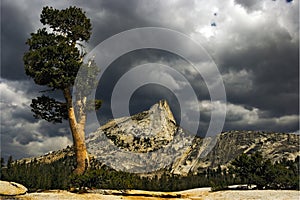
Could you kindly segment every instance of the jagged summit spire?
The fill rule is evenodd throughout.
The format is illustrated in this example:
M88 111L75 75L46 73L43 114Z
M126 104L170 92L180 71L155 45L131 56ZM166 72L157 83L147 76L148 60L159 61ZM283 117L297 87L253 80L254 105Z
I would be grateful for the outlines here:
M175 124L176 124L176 120L175 119L168 103L167 100L163 99L159 101L150 108L149 113L160 113L160 115L164 115L161 117L163 117Z
M166 100L161 100L150 107L150 109L136 114L131 116L114 119L102 126L100 128L107 137L113 141L115 145L130 151L141 152L147 152L162 148L165 145L172 141L177 131L176 121L175 120L168 103Z

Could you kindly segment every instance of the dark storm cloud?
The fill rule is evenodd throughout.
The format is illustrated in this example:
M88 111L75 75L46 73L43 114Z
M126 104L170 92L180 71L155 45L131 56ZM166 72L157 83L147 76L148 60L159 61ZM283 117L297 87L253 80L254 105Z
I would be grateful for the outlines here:
M259 0L235 0L235 4L236 3L242 6L249 11L253 11L259 9L261 5L259 4L263 1Z
M115 0L106 1L104 0L92 0L88 2L75 1L74 4L81 7L87 12L87 16L90 17L93 25L93 32L89 44L90 48L93 48L105 39L126 30L143 27L161 27L173 29L185 33L191 32L193 28L193 24L188 20L185 21L180 18L183 16L188 16L186 11L193 9L194 1L190 1L187 3L183 1L173 2L163 1L134 0L123 1ZM179 17L172 18L171 15L175 16L179 14Z
M51 146L46 147L42 150L40 149L45 140L51 141L58 137L64 137L64 145L70 140L70 136L67 123L59 124L54 125L45 121L35 119L30 107L31 99L40 94L37 91L42 88L35 87L35 92L30 88L33 82L27 81L9 81L1 78L0 83L1 99L0 103L1 123L1 142L2 156L6 158L10 155L14 155L14 158L19 158L28 155L38 155L50 150L51 150ZM15 152L11 150L16 149ZM31 152L34 148L36 150ZM23 149L20 152L19 149Z
M156 84L148 84L150 85L145 85L136 90L132 96L131 99L129 107L130 111L131 114L135 114L139 112L144 110L148 110L150 106L154 105L156 103L160 100L163 99L167 100L168 103L171 109L174 114L176 121L180 122L181 117L180 114L180 105L177 98L176 97L169 89L163 86ZM140 99L144 99L144 102L141 102ZM149 91L150 90L153 92L149 93Z
M130 29L149 25L142 16L138 16L136 12L138 10L137 6L139 1L134 0L126 1L102 1L94 0L87 2L89 3L76 1L76 5L81 6L86 10L87 16L91 18L91 20L93 27L93 32L89 44L90 47L93 48L105 39L120 32Z
M26 40L29 36L29 34L32 28L27 17L27 14L12 4L9 3L9 1L2 1L1 4L1 76L8 79L18 80L27 78L24 72L23 62L22 58L24 53L27 49L25 45Z
M251 88L238 88L234 86L244 84L242 79L239 83L231 84L225 82L228 100L231 102L256 107L277 117L284 115L294 114L298 113L298 74L298 42L292 41L293 37L286 29L276 22L275 15L274 18L261 25L252 28L248 28L248 23L253 23L246 20L238 27L232 27L238 31L232 34L237 36L237 44L230 42L233 48L227 46L228 49L224 49L220 51L221 58L217 64L221 67L222 73L226 73L231 69L237 73L241 70L245 70L255 75L251 77ZM104 10L114 16L108 17L111 22L104 22L113 26L110 30L114 30L115 23L119 32L127 25L131 28L141 24L145 26L150 25L157 25L155 21L142 15L138 16L137 10L143 8L138 6L138 2L131 6L132 1L125 5L117 4L113 1L101 4ZM262 9L261 1L235 1L247 9ZM194 81L194 84L202 85L203 81ZM293 21L297 16L296 12L292 17ZM107 77L117 77L112 74ZM115 73L122 72L122 68ZM103 14L103 16L109 16L109 14ZM119 25L120 19L123 23ZM299 26L297 22L294 26ZM126 63L125 58L122 62ZM241 46L241 48L235 48ZM233 91L232 87L235 87Z
M199 100L209 99L207 87L200 74L193 74L191 70L194 67L177 55L162 50L150 49L144 49L127 53L116 60L106 69L99 82L96 98L103 100L103 104L98 113L99 119L102 124L113 117L111 110L111 95L116 84L122 76L124 74L135 67L139 66L146 63L158 63L163 64L172 68L183 74L194 90ZM176 119L180 120L180 108L174 95L172 95L165 89L163 85L159 86L159 85L152 84L141 90L131 98L132 102L130 106L131 113L137 113L146 110L160 99L167 99L174 113ZM157 76L162 72L156 71ZM180 92L184 95L185 89ZM133 81L137 77L132 77Z
M225 124L223 131L234 130L256 130L271 131L271 132L275 130L279 132L294 132L295 130L299 130L299 119L298 115L289 115L278 117L274 116L266 111L262 111L256 108L241 105L233 104L227 102L227 112ZM200 131L207 129L207 126L210 122L211 111L214 109L218 110L218 103L212 103L208 101L200 101L201 120L200 127ZM202 134L202 132L199 133Z
M230 93L232 88L228 85L227 94L228 100L234 103L244 103L273 113L274 116L294 114L298 114L299 91L298 87L299 83L299 67L298 42L293 41L287 30L279 27L269 27L264 31L262 30L261 35L265 34L265 37L260 38L254 37L248 42L245 40L241 46L245 46L244 50L231 50L226 54L222 54L221 63L223 74L231 70L237 71L245 69L252 73L252 77L251 78L252 84L251 88L248 88L248 93L244 93L244 89L240 91L235 89L234 93Z

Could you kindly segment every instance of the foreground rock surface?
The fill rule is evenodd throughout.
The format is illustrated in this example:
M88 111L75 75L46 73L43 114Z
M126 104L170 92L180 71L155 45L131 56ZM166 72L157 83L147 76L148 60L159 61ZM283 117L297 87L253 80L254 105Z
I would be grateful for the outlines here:
M138 200L148 199L155 200L171 199L182 200L192 199L213 200L217 199L228 200L242 199L249 200L263 199L264 200L271 200L275 199L280 200L287 200L285 199L294 200L299 200L300 191L280 190L247 190L243 191L237 190L233 190L214 192L210 192L210 188L201 188L197 189L194 189L177 192L157 192L134 190L130 190L126 191L126 193L122 195L122 192L110 190L107 195L96 193L76 194L65 191L60 190L56 190L39 193L31 193L14 197L21 200L33 200L44 199L48 200L57 199L63 199L88 200L92 199L109 200L117 199ZM0 199L11 199L8 197L0 197ZM165 198L168 196L170 198Z
M24 194L28 191L26 187L20 184L14 182L0 181L0 195L2 195L11 196Z

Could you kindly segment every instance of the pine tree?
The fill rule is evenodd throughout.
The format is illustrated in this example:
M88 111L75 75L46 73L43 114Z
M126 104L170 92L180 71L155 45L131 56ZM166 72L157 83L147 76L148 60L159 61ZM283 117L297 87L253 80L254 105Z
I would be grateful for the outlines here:
M7 166L8 169L11 169L12 168L13 160L12 156L10 155L8 159Z
M55 123L61 123L63 120L68 119L72 134L76 157L77 166L73 173L82 174L87 167L86 162L88 158L85 141L85 132L86 114L93 106L94 103L97 110L100 106L102 101L97 100L94 102L87 102L86 100L92 89L95 85L95 78L97 74L97 66L92 60L87 64L82 63L85 55L83 43L89 40L92 28L90 21L86 16L82 9L75 7L70 7L66 9L58 10L51 7L44 7L42 11L40 20L44 27L31 34L31 36L26 42L29 46L29 51L25 53L23 59L24 61L26 74L32 78L36 84L46 86L50 88L47 92L55 91L56 90L61 91L66 101L60 101L45 95L43 95L32 100L31 106L34 113L34 117L42 119ZM76 95L72 96L72 89L80 66L83 70L85 80L78 80L80 83ZM74 107L72 102L76 102ZM82 47L80 51L78 47Z

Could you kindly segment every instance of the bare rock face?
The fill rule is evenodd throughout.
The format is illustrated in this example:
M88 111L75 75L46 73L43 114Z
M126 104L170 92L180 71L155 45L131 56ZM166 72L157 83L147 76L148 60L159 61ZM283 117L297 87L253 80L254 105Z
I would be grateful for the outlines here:
M172 113L166 101L162 100L155 104L148 110L129 117L124 117L113 120L102 126L95 132L90 134L86 141L89 152L95 156L99 161L115 169L138 173L151 172L160 169L168 171L171 173L181 175L196 174L208 168L215 168L219 166L227 167L229 163L243 153L251 154L257 151L261 151L264 157L274 162L283 159L294 159L300 155L299 146L300 139L299 135L284 133L276 133L257 131L230 131L221 133L213 137L200 138L188 133L177 125Z
M229 131L218 134L214 139L214 147L208 152L206 154L202 154L208 141L212 139L208 137L201 140L195 140L192 148L184 154L180 159L173 163L171 173L185 175L188 173L192 173L196 174L208 168L215 168L219 166L227 167L231 161L238 157L241 153L251 154L255 152L260 151L264 157L264 158L269 159L273 162L282 160L284 158L288 160L293 160L298 156L300 156L299 145L300 147L300 136L296 134L266 132L260 131Z
M243 153L249 154L260 151L264 157L274 162L283 159L293 160L300 155L299 147L300 145L300 135L295 134L254 131L229 131L220 133L214 137L201 138L193 135L184 130L177 125L169 106L165 99L155 104L148 110L129 117L124 117L110 121L88 136L86 140L87 147L89 152L95 161L118 170L130 172L141 173L159 171L166 171L173 174L184 175L200 173L208 168L215 168L219 166L226 167L236 158ZM46 163L50 163L63 157L68 156L74 156L73 150L70 147L59 151L48 153L43 156L34 158L37 162ZM33 159L22 159L20 162L30 163Z
M109 139L113 141L115 145L129 151L140 152L147 152L154 151L161 148L166 145L173 140L175 134L177 129L175 120L168 104L165 100L161 100L147 111L142 112L132 116L133 117L125 117L113 120L109 122L100 128Z
M168 104L164 99L155 104L148 110L129 117L124 117L110 121L106 124L102 126L95 132L90 134L86 140L88 151L96 157L101 162L117 170L139 173L150 172L170 166L174 160L178 159L189 146L194 137L188 134L184 130L177 126L175 120Z
M0 181L0 195L5 196L12 196L25 194L28 191L26 187L20 184L14 182Z

